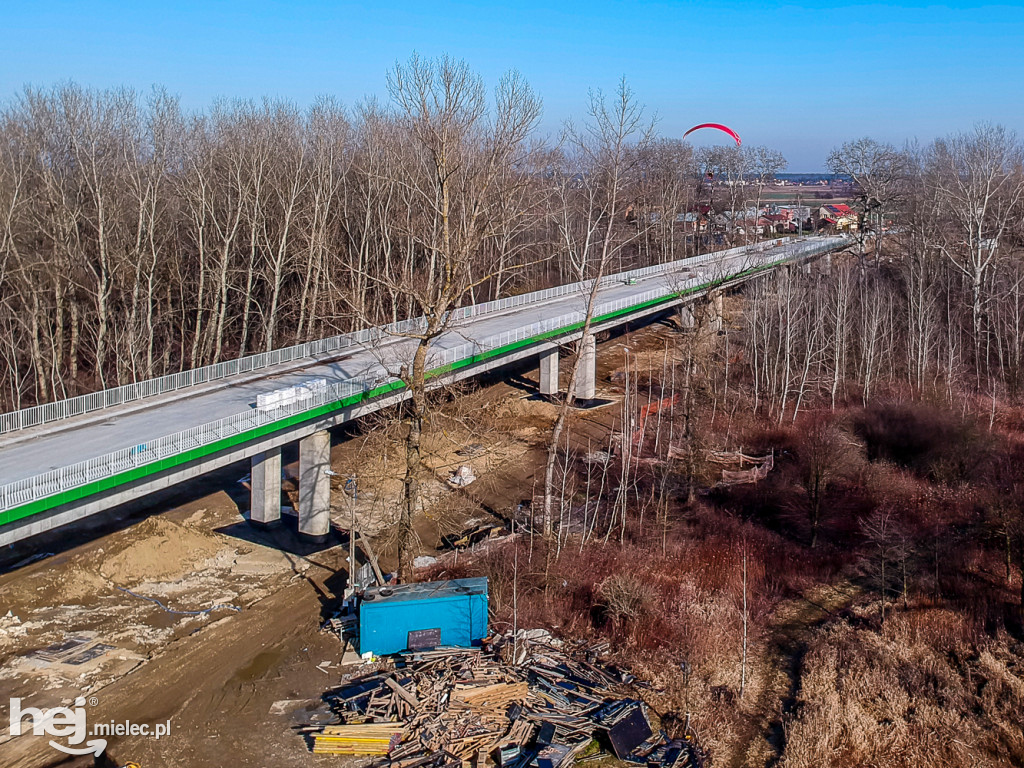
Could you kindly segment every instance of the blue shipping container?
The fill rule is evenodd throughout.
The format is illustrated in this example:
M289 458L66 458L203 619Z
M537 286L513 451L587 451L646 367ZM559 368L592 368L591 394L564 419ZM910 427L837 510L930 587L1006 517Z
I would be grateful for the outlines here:
M360 653L370 651L378 655L400 652L410 647L410 633L415 633L412 644L422 646L438 645L467 647L476 644L488 635L488 583L486 578L469 578L449 581L417 583L367 589L359 607Z

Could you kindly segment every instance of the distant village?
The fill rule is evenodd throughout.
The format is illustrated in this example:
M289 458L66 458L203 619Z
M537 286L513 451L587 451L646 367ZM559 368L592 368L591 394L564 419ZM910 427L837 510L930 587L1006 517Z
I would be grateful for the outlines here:
M749 181L706 181L700 194L703 200L695 203L687 210L675 214L676 228L690 235L697 234L719 243L739 237L783 235L817 232L828 233L856 231L859 225L859 215L847 202L857 193L848 182L816 179L797 182L787 179L776 179L759 190ZM663 214L657 210L648 213L651 224L660 222ZM814 204L802 202L806 198L812 199Z
M711 204L698 204L693 211L678 213L675 219L678 228L688 234L711 235L717 240L732 236L760 235L765 236L814 232L843 232L856 231L858 227L858 214L846 203L833 203L817 206L768 203L758 207L752 206L738 210L723 210ZM650 223L657 223L661 218L660 212L651 212Z

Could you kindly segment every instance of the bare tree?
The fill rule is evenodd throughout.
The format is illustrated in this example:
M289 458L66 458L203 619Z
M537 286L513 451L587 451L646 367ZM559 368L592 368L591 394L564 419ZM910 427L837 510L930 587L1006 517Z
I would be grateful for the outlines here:
M695 204L698 174L691 145L678 140L661 139L652 142L648 148L637 150L642 170L637 176L636 213L646 223L641 229L643 247L641 253L650 260L673 261L688 255L689 232L696 220Z
M566 164L558 179L560 245L566 251L578 281L584 281L585 316L569 382L574 382L579 375L583 346L590 335L600 282L611 262L624 245L619 218L624 216L627 184L638 157L636 150L646 147L651 140L653 127L645 121L642 107L638 103L624 78L610 100L600 91L591 94L587 123L579 129L572 125L566 126L564 140ZM559 447L569 414L576 399L572 383L556 417L548 447L545 471L543 512L545 533L550 536L554 515L555 472Z
M940 249L969 281L972 330L976 362L979 372L982 365L987 297L985 287L1002 239L1008 228L1021 217L1024 197L1024 149L1013 134L1002 127L982 124L971 132L935 141L930 154L930 179L934 187L936 202L946 207L950 221L939 245Z
M828 167L833 173L847 175L860 191L857 200L861 213L861 223L858 229L860 252L863 258L864 252L865 224L872 223L876 234L876 251L880 253L885 213L891 210L898 198L905 172L906 158L890 144L880 143L868 136L844 144L831 152L827 160Z
M739 146L717 146L698 149L696 153L697 163L701 170L700 183L707 196L709 222L714 223L716 219L724 220L724 229L727 239L731 242L735 234L736 224L742 208L744 229L745 234L749 229L745 196L747 176L750 169L748 156Z
M902 594L906 602L908 573L906 564L910 551L908 534L893 509L883 506L862 521L860 527L866 543L866 550L863 554L860 563L861 571L878 592L880 601L880 621L884 623L889 596L895 594Z
M781 152L767 147L758 145L744 149L748 157L747 164L754 185L756 189L755 202L755 210L759 215L764 187L775 179L777 175L787 167L787 161ZM755 220L755 242L760 231Z
M411 577L412 523L419 501L420 445L427 405L428 353L432 342L452 328L452 311L477 286L493 278L492 269L474 270L474 257L481 254L485 243L502 230L501 217L511 214L503 200L523 182L521 176L505 169L528 167L528 139L540 115L540 102L518 73L507 74L495 89L493 110L489 108L482 80L463 63L446 58L431 62L415 56L406 64L397 65L389 76L389 88L403 127L396 150L410 163L399 179L403 204L416 214L400 232L410 246L410 262L391 278L374 275L372 279L409 300L423 320L419 329L408 335L416 341L414 355L399 373L411 395L407 416L406 455L403 507L398 526L399 579Z
M809 545L814 549L818 540L825 507L826 495L833 484L851 465L859 450L835 424L823 418L813 418L803 429L799 455L800 465L800 483L806 495L806 513L809 530Z

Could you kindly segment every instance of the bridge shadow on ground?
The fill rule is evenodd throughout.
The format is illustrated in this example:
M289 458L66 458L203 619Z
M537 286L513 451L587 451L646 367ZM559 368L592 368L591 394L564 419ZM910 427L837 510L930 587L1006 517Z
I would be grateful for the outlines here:
M180 484L59 527L0 549L0 573L15 571L35 560L63 554L108 535L131 527L150 517L171 512L220 492L224 492L241 513L249 507L248 491L237 482L249 469L249 461L242 461Z
M524 370L512 370L508 371L504 381L513 388L532 394L539 395L539 384L535 379L527 377L523 375Z
M249 523L246 512L246 520L212 529L217 533L250 543L272 548L303 558L307 558L318 553L348 542L348 532L333 525L324 541L316 541L298 533L298 520L294 515L283 514L280 522L270 526L259 526Z
M320 619L322 623L335 615L341 607L344 593L349 584L349 575L345 566L338 567L336 556L322 556L341 545L347 546L349 540L348 532L333 525L323 542L312 541L298 532L298 519L290 515L283 515L281 522L272 526L254 526L247 520L213 529L218 533L244 542L278 550L288 556L294 574L305 580L316 591L320 605ZM300 566L303 562L329 572L328 577L312 578L307 567Z

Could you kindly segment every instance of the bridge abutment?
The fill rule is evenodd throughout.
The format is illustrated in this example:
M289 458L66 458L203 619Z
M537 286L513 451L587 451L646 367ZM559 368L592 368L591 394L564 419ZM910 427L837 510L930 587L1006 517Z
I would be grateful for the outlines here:
M330 467L330 452L331 442L330 433L326 430L321 430L301 439L299 443L299 507L298 512L300 533L316 540L325 540L330 531L331 518L330 497L330 477L326 472Z

